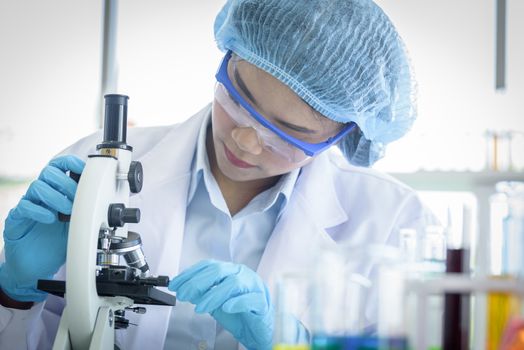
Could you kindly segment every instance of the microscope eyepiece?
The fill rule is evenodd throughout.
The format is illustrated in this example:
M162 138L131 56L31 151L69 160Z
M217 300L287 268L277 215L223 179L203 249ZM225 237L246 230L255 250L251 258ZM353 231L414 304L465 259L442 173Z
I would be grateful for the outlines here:
M104 119L103 142L97 145L97 149L106 148L111 149L118 148L132 150L132 147L126 144L127 130L127 106L129 97L125 95L113 94L104 95L105 101L105 115Z
M105 143L119 143L126 144L127 124L127 106L129 97L125 95L111 94L104 96L105 100L104 136L102 141Z

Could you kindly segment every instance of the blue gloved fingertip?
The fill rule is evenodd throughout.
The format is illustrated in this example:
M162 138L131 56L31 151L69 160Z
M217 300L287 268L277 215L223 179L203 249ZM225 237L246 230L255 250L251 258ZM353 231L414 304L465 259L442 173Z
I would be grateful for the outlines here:
M50 224L56 221L56 215L48 209L40 206L30 201L31 200L21 199L17 207L13 211L14 216L18 215L24 218L31 218L31 219L44 224Z
M205 308L206 307L203 307L199 305L198 304L195 308L195 312L199 314L202 314L207 312Z
M179 287L180 282L179 284L180 279L177 279L178 276L174 278L169 282L168 288L169 290L174 291L176 292Z
M176 292L176 298L181 301L187 301L189 300L185 294L186 293Z
M54 166L64 171L70 170L76 173L82 173L85 166L85 162L77 156L73 155L63 155L55 158L50 161L48 165Z

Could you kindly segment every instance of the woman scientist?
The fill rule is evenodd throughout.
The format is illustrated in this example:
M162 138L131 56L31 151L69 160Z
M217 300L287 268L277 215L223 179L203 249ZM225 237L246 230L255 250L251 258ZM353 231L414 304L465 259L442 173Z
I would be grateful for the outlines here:
M316 247L361 242L397 245L397 230L402 227L422 228L431 217L413 191L389 177L367 168L383 155L384 145L404 135L415 120L414 83L402 41L386 15L371 0L228 0L216 18L214 30L218 47L226 53L217 71L214 102L184 123L166 127L129 129L128 140L147 173L142 193L131 197L131 206L143 209L142 221L134 231L141 233L150 269L161 275L175 276L168 285L180 301L175 308L149 307L147 313L129 321L138 325L116 335L122 349L236 349L238 343L248 349L271 349L273 327L272 282L281 272L314 265ZM77 185L64 174L69 170L80 173L86 156L100 139L100 133L81 140L49 163L8 216L5 226L5 262L1 268L0 348L50 348L64 301L36 290L36 280L63 274L67 241L67 225L57 221L56 212L70 213ZM308 336L307 325L297 319L297 336ZM345 157L331 150L337 144Z

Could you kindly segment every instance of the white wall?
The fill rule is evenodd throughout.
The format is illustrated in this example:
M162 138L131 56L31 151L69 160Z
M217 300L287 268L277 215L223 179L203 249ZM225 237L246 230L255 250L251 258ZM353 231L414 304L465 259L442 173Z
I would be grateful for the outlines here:
M118 46L119 62L119 90L130 96L129 107L129 116L136 125L143 126L174 123L188 118L212 100L214 83L214 75L223 54L216 47L213 34L213 23L216 15L225 1L221 0L180 1L164 0L147 1L133 0L120 1L120 14Z
M48 1L26 0L0 0L0 176L34 176L43 167L50 157L81 136L93 131L93 126L99 76L99 52L101 2L97 1L81 1L59 0Z
M50 1L26 0L0 0L0 177L34 177L52 156L79 138L94 131L99 117L97 107L100 79L101 1L57 0ZM214 75L221 56L214 42L212 29L214 17L224 1L220 0L191 1L187 0L156 0L150 1L126 0L119 2L118 56L119 66L119 86L116 92L130 95L129 119L137 125L171 124L186 119L212 100Z
M495 1L461 0L404 0L400 1L378 0L377 2L391 18L402 35L411 55L419 86L419 117L411 134L389 147L387 157L377 165L386 169L425 167L430 168L460 169L471 168L479 171L484 165L485 151L482 135L485 129L503 130L518 129L524 132L524 0L508 0L507 55L507 89L502 92L495 92ZM517 154L517 161L522 162L522 154Z

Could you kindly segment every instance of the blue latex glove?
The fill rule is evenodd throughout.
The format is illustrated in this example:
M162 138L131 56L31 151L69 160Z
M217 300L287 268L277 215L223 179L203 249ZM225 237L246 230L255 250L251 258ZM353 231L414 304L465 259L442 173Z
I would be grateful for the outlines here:
M272 343L274 318L270 295L267 288L259 276L253 271L244 265L210 260L204 260L192 266L171 280L169 284L169 290L177 292L177 298L182 301L188 301L196 305L195 309L196 313L209 313L242 344L247 348L261 350L271 349Z
M36 181L31 183L26 193L15 208L11 210L5 222L4 235L5 262L0 268L0 286L5 293L13 299L20 301L31 301L36 302L43 301L48 294L36 289L37 279L51 279L58 270L64 263L66 258L68 223L58 221L57 212L71 214L73 201L78 184L66 174L68 170L80 174L83 170L85 165L84 161L74 156L61 156L52 160L43 170Z

